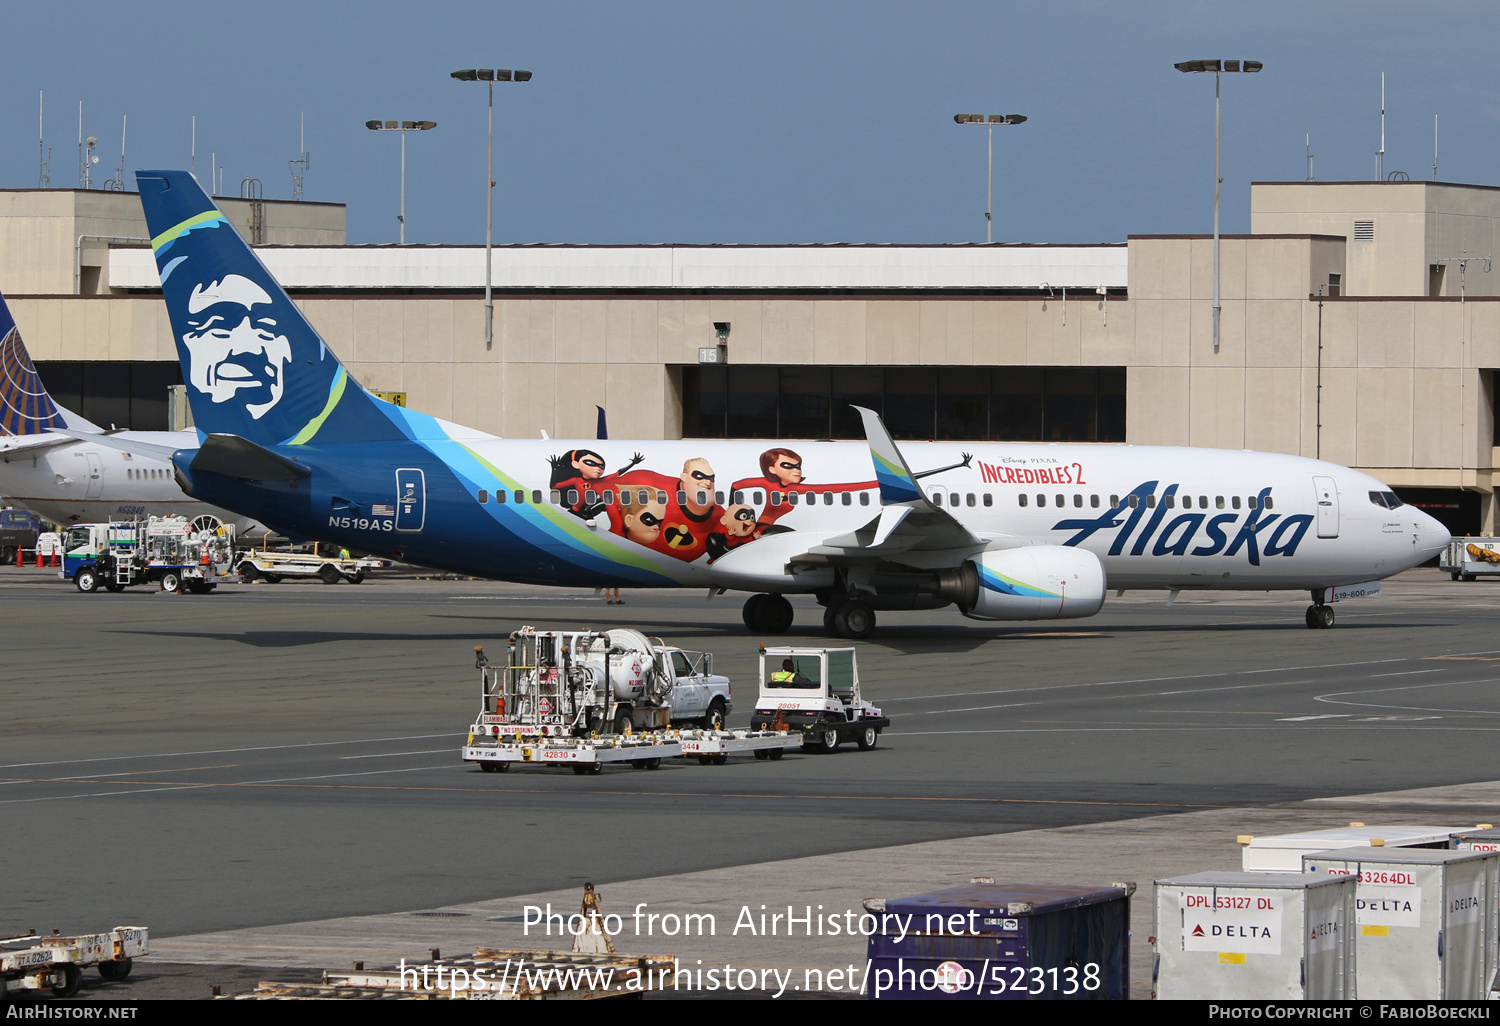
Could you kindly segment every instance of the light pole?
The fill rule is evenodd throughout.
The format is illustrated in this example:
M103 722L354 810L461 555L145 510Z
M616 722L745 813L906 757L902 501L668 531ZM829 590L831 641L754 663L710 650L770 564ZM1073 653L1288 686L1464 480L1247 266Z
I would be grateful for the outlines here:
M482 81L488 85L488 121L486 211L485 334L486 351L493 348L493 310L491 277L492 255L492 192L495 183L493 177L493 82L528 82L532 77L532 72L525 70L495 69L466 69L450 73L450 77L460 81Z
M405 221L404 210L405 174L405 135L407 131L425 131L436 127L436 123L431 121L389 121L371 120L365 123L368 129L376 131L396 130L401 133L400 209L398 216L400 228L399 242L404 245L404 227Z
M1222 180L1220 173L1220 85L1222 73L1259 72L1263 67L1262 62L1249 60L1197 60L1177 63L1173 66L1182 73L1200 73L1211 72L1215 74L1215 170L1214 199L1214 285L1213 308L1213 345L1215 353L1219 352L1221 307L1220 292L1220 243L1219 220L1220 187Z
M959 124L976 124L988 126L989 146L986 222L986 243L992 243L993 158L993 128L997 125L1014 125L1026 122L1027 116L1016 114L1003 115L993 114L987 116L974 114L955 114L954 121Z

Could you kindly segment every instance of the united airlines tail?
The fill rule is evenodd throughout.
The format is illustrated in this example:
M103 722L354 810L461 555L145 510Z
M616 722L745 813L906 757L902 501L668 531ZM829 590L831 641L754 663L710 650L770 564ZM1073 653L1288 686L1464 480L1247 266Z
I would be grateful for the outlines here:
M24 437L42 435L55 429L100 430L96 425L56 404L41 380L5 300L0 295L0 436Z
M372 396L356 382L188 171L138 171L138 186L196 426L205 433L234 435L261 446L299 445L338 441L378 441L405 437Z

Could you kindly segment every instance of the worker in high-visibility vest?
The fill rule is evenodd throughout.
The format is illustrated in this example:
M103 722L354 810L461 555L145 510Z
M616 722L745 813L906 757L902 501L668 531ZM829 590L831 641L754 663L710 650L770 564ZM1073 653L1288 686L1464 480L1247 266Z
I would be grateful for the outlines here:
M781 670L774 671L771 676L771 682L775 687L792 688L811 686L811 681L805 676L797 672L792 658L785 658Z

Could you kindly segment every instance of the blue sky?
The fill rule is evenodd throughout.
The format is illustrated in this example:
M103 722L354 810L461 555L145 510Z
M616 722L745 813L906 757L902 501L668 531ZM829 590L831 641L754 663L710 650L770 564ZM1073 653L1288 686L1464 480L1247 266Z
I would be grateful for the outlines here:
M532 82L496 86L497 242L640 243L964 242L984 240L985 131L952 123L954 112L1027 114L1027 124L996 131L996 241L1121 242L1127 234L1211 231L1213 76L1178 74L1174 61L1221 56L1262 60L1263 73L1224 77L1224 231L1249 230L1249 181L1304 178L1304 135L1311 133L1318 179L1373 179L1379 138L1380 71L1387 72L1386 170L1432 177L1434 113L1440 116L1439 169L1442 180L1500 185L1500 108L1493 66L1500 21L1482 2L1176 2L1172 0L1016 2L570 2L328 3L267 0L247 5L83 2L7 7L0 188L37 186L37 93L43 90L52 186L76 186L78 101L84 101L84 132L100 138L96 186L119 164L121 115L129 115L126 169L188 166L191 117L197 116L198 177L207 182L210 153L216 153L230 195L248 174L262 179L267 198L290 198L301 114L312 159L304 197L348 203L349 242L395 242L399 138L363 127L369 118L433 119L438 129L408 138L407 242L483 242L485 87L451 80L450 70L478 66L530 68Z

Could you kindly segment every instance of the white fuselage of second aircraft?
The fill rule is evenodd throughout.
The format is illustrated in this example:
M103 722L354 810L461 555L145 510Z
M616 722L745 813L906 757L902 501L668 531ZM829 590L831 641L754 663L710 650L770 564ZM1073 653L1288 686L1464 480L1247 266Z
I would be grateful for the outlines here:
M0 437L0 497L57 524L93 523L150 516L180 515L192 518L207 514L234 525L239 533L258 528L253 519L187 497L176 482L171 464L161 458L47 433L36 435ZM125 432L111 434L112 440L138 441L157 446L196 447L199 441L195 432Z

